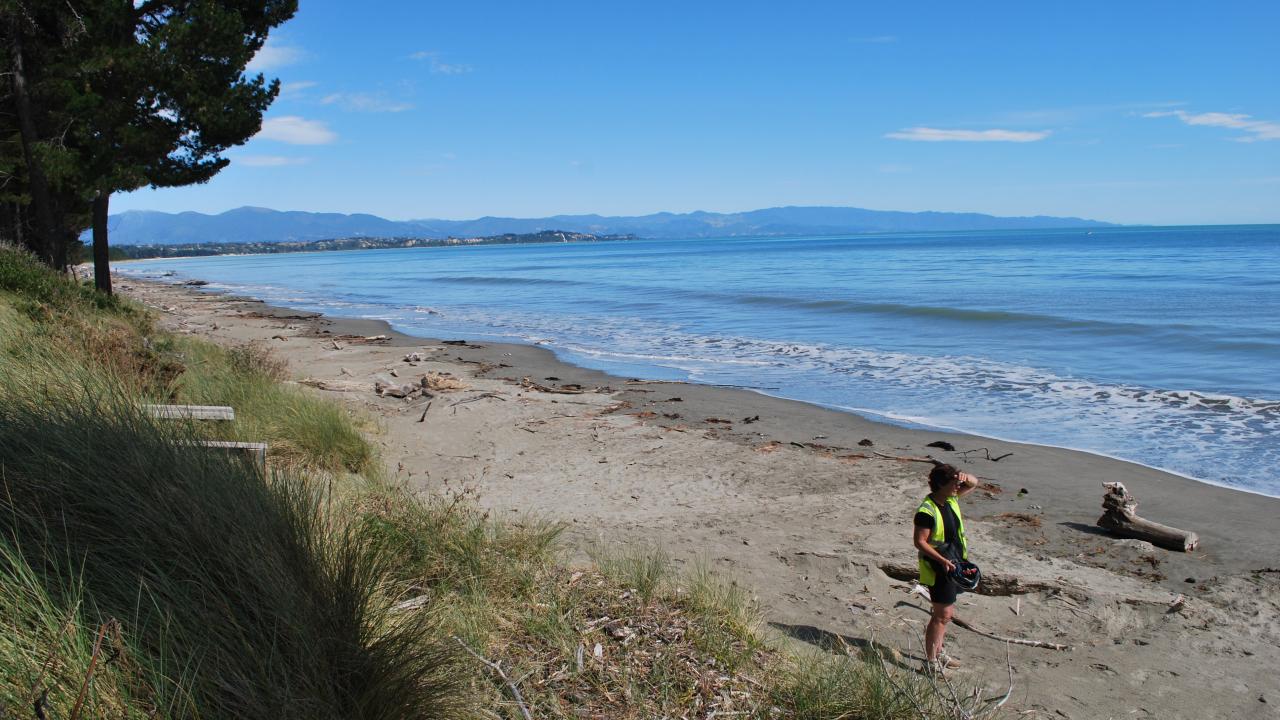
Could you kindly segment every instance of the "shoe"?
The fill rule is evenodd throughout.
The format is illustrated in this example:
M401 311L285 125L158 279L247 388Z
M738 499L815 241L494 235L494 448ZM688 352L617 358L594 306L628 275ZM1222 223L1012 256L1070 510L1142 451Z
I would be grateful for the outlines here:
M945 666L940 661L936 660L931 661L926 659L924 660L921 672L926 676L946 680Z
M937 661L940 666L949 670L958 669L962 667L962 663L954 658L950 657L944 650L939 655Z

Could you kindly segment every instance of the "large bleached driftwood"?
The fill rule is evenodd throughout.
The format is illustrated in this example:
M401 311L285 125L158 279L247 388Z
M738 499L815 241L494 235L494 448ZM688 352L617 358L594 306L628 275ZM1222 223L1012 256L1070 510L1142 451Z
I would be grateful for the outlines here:
M1141 518L1136 514L1137 500L1129 494L1122 482L1103 483L1106 490L1103 503L1104 513L1096 524L1119 536L1144 540L1165 548L1189 553L1199 545L1199 539L1196 533L1175 528Z

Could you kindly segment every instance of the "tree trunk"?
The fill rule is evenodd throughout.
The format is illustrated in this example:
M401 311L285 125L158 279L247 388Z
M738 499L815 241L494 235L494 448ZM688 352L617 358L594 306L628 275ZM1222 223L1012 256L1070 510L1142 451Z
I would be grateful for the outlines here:
M1143 540L1161 547L1182 552L1190 552L1198 547L1199 539L1196 533L1168 526L1139 517L1136 512L1137 502L1121 482L1103 483L1105 491L1103 506L1105 511L1096 524L1121 537Z
M99 191L92 201L92 233L95 287L100 291L108 295L112 294L109 260L108 230L109 192Z
M16 18L10 16L6 29L10 35L11 75L15 106L24 160L27 170L31 204L34 214L34 236L30 241L29 247L47 264L55 266L55 233L52 206L52 199L43 169L32 148L38 140L27 84L21 37Z

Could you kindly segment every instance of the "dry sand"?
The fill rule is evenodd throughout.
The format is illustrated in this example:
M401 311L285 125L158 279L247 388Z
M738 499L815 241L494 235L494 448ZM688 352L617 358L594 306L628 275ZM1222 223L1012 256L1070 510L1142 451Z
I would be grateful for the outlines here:
M1071 645L1066 651L1007 644L953 625L948 634L948 650L965 663L952 677L998 696L1008 688L1007 651L1015 678L1008 716L1036 718L1278 718L1280 709L1280 500L1210 486L1129 463L1080 452L940 432L909 430L744 390L675 383L638 383L561 363L545 348L487 343L459 345L395 334L379 321L328 318L182 287L120 278L119 290L161 311L164 326L224 343L260 341L288 360L292 376L380 418L382 453L391 470L422 491L470 492L497 514L564 521L570 546L581 556L594 544L661 547L678 563L702 562L755 591L774 630L799 642L825 646L838 637L855 646L874 640L901 650L904 666L917 667L928 604L901 578L916 562L910 538L912 512L926 492L927 465L875 457L934 455L982 478L985 486L962 501L974 556L989 578L1022 584L1017 594L962 594L956 615L994 635ZM1125 482L1148 519L1199 532L1202 548L1186 555L1113 538L1096 528L1104 480ZM447 373L467 388L409 400L375 395L374 382L409 383L427 372ZM952 442L956 453L925 447L936 439ZM409 352L423 353L423 362L404 362Z

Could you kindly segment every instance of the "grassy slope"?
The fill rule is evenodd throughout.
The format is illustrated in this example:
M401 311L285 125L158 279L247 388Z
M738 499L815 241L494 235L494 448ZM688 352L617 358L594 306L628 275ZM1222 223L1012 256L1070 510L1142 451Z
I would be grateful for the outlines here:
M360 417L280 381L284 370L260 349L221 347L155 332L148 313L48 274L22 255L0 248L0 516L0 703L9 708L46 707L50 717L78 716L271 717L522 717L512 685L535 717L705 717L714 711L744 717L851 718L944 717L952 714L936 689L850 654L795 654L766 639L749 594L700 570L674 577L659 552L600 556L593 567L571 569L559 560L556 525L496 523L465 498L419 497L381 478ZM197 434L270 442L272 473L267 483L251 469L183 447ZM224 428L153 422L136 412L139 401L233 405L238 420Z

